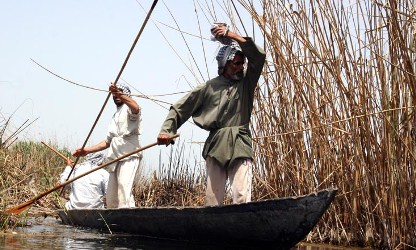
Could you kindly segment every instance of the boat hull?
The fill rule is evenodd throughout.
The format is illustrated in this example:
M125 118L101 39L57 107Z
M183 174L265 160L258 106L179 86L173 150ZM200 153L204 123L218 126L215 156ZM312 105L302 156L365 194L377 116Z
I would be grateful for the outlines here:
M244 245L267 246L277 246L281 249L288 249L305 238L318 222L335 197L337 190L331 188L303 196L282 198L238 204L220 206L190 207L124 208L116 209L77 209L65 211L59 211L59 216L64 224L93 228L111 232L122 232L141 236L197 242L211 242Z

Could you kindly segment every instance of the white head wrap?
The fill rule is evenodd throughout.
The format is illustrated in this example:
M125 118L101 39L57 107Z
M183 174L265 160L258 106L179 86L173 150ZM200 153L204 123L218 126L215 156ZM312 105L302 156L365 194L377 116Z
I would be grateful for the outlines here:
M117 88L121 89L123 93L129 96L131 96L131 92L130 88L126 85L122 83L116 83Z
M94 153L88 154L85 161L89 163L93 166L97 165L101 165L103 163L104 159L104 154L100 152L96 152Z

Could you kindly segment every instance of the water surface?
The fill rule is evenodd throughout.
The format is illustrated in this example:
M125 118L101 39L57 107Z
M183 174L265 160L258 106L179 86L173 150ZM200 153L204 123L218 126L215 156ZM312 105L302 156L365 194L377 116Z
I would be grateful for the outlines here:
M237 250L254 249L251 247L238 247L230 245L216 245L196 244L187 242L138 237L126 234L118 234L103 233L93 229L79 228L62 224L59 218L49 217L44 218L37 218L29 219L30 226L16 228L13 232L8 232L0 234L0 249L40 249L44 250L59 249L114 249L121 250L140 249L153 250L158 249L162 250L175 249L180 249L184 250L193 249L203 250L214 249L219 250L223 249L232 250ZM300 244L291 250L326 250L343 249L343 248L321 245Z

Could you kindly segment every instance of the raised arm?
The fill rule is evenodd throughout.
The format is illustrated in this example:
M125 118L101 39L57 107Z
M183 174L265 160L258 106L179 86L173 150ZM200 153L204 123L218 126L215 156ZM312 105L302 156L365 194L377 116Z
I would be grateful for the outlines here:
M135 114L139 113L140 109L140 107L134 99L128 95L123 93L123 91L118 88L115 84L111 84L109 88L109 90L112 94L114 96L120 99L123 103L127 105L133 114Z
M217 27L211 30L212 34L219 40L220 37L224 37L235 40L236 42L241 43L246 41L246 39L238 34L233 32L230 30L229 29L227 25L223 24L218 24Z

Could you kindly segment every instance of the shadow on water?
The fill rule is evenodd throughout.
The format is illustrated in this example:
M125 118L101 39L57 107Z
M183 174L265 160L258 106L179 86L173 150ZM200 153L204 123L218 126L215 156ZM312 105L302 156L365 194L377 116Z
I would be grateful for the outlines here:
M165 240L141 237L123 234L108 234L102 233L96 230L78 228L61 224L61 221L52 217L30 219L31 226L16 228L14 232L0 233L0 249L41 249L45 250L58 249L115 249L120 250L135 249L153 250L160 249L164 250L175 249L181 249L185 250L192 249L220 249L235 250L239 249L243 250L248 249L265 249L264 247L258 246L242 246L206 244L201 244L179 241ZM299 245L291 249L294 250L322 250L343 249L341 248L333 248L325 246Z

